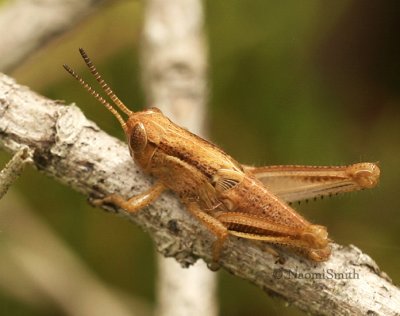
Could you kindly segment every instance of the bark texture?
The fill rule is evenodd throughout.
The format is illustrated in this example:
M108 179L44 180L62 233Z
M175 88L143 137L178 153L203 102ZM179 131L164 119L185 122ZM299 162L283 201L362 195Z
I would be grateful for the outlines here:
M143 175L132 162L125 144L101 131L93 122L87 120L76 105L65 106L41 96L18 84L12 79L4 75L0 75L0 141L2 148L14 153L23 145L28 146L33 152L33 163L39 170L89 197L118 192L127 197L143 191L149 186L151 179ZM284 264L275 263L275 258L263 249L262 243L230 237L226 243L221 262L222 267L231 273L253 283L268 293L279 297L307 312L314 314L333 315L400 315L400 291L370 257L353 246L341 246L334 243L331 259L324 263L313 263L284 250L279 250L286 259ZM173 257L183 266L189 266L199 258L209 262L213 237L207 230L188 214L172 194L165 194L155 203L134 216L126 214L120 210L110 210L126 216L139 225L151 235L159 252L168 257Z

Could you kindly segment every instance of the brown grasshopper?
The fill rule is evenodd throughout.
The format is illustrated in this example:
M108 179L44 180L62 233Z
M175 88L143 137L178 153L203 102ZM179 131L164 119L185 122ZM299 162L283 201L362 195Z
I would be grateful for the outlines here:
M155 177L157 181L148 191L127 200L118 194L113 194L97 201L97 205L104 203L111 203L131 213L135 213L158 198L162 192L168 189L176 193L187 209L215 235L216 239L213 245L213 260L218 263L223 244L229 234L248 239L259 240L292 248L312 261L324 261L329 258L331 251L326 227L312 224L290 207L288 203L301 200L374 187L378 181L380 173L379 167L373 163L359 163L347 166L282 166L250 167L239 163L215 145L173 123L156 108L152 108L138 112L130 111L104 81L83 49L78 49L89 69L104 91L118 108L128 116L126 122L112 105L103 98L66 64L64 68L87 90L117 118L126 135L130 153L136 163L146 172Z

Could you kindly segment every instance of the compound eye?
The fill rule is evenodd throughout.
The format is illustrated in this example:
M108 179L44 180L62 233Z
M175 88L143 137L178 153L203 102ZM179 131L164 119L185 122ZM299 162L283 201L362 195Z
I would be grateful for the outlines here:
M143 124L141 123L137 123L132 129L129 142L130 149L135 153L139 153L143 151L145 148L147 144L147 136L145 128Z

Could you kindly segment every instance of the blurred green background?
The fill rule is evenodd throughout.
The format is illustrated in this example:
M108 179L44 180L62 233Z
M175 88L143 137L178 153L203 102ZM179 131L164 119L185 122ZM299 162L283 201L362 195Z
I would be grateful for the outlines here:
M209 45L209 78L210 96L207 122L210 138L241 162L256 165L288 164L335 165L366 161L379 162L382 174L379 186L375 189L303 204L297 207L310 221L327 226L331 237L339 244L354 244L375 259L380 267L398 284L400 279L400 224L398 191L399 177L400 103L400 43L398 36L400 21L400 3L396 1L288 1L236 0L226 1L206 0L205 5L206 29ZM113 1L90 16L73 30L44 47L11 73L19 82L48 97L77 103L87 116L108 132L122 138L117 121L60 68L63 63L68 63L81 73L85 73L76 48L84 47L120 98L137 110L145 105L140 79L138 57L143 9L141 1ZM53 181L32 168L28 168L13 188L87 264L105 283L138 297L154 300L155 283L154 248L147 234L127 221L90 207L83 196ZM221 315L304 315L300 311L266 295L260 289L220 271L219 295ZM43 310L24 305L6 293L0 293L0 309L4 315L43 315ZM3 166L11 155L1 152L1 161ZM46 315L56 315L58 311L50 308Z

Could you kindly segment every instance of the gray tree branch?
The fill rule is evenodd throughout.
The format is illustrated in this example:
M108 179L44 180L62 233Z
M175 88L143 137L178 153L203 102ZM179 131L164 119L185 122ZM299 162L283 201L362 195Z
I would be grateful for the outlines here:
M0 35L1 39L0 52L0 71L10 71L33 52L54 37L71 28L94 8L94 5L104 2L104 0L71 0L67 1L63 0L14 0L1 7L0 14Z
M152 181L138 170L130 158L125 144L101 131L93 122L87 120L75 105L65 106L41 96L18 84L12 79L4 75L0 75L0 141L2 148L14 153L25 144L33 151L33 163L37 169L89 197L118 192L127 197L144 191ZM400 311L400 291L370 257L353 246L342 246L334 244L331 258L325 263L313 263L281 249L279 251L285 255L286 260L284 264L275 263L275 259L267 252L263 251L262 243L230 237L226 243L220 266L231 273L253 283L269 294L277 296L307 312L314 314L333 315L398 315ZM172 194L164 194L156 203L133 216L125 213L121 210L112 210L127 217L139 225L151 235L159 252L168 257L174 257L182 266L189 266L199 258L210 261L213 236L201 225L187 213Z
M149 104L157 105L170 119L198 134L204 134L203 125L207 93L206 84L206 67L207 63L206 44L204 40L203 27L204 20L201 0L147 0L145 4L144 23L141 44L141 60L144 90ZM216 274L210 273L205 264L201 261L189 269L183 270L175 260L163 258L160 254L157 261L158 265L157 277L157 303L156 314L160 316L200 316L204 315L213 316L217 315L217 296L216 289L217 281Z

